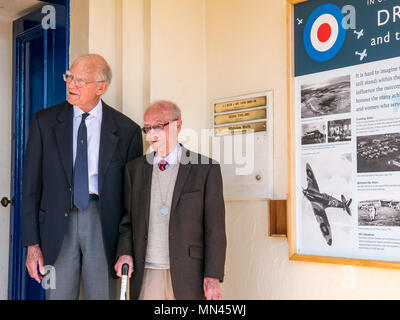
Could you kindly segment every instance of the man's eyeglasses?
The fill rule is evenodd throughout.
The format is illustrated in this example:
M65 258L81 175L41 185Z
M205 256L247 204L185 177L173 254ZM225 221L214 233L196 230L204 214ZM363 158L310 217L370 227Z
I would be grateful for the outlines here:
M179 119L175 119L168 122L162 124L158 124L153 126L144 126L142 129L143 133L146 134L153 130L157 132L159 132L163 131L165 127L169 125L171 123L178 120Z
M63 77L64 81L69 84L70 83L73 81L74 81L75 85L80 88L84 87L89 84L92 83L100 83L105 82L104 80L90 81L86 81L82 79L77 78L68 71L63 75Z

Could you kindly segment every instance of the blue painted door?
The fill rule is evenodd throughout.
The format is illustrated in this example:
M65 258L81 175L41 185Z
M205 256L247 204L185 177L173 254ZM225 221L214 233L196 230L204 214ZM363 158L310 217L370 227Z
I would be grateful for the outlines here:
M44 292L40 284L31 279L25 267L26 249L22 247L21 240L22 192L22 173L25 147L29 131L30 120L33 114L38 111L64 101L66 97L65 85L61 75L68 69L69 33L69 0L63 0L47 1L53 3L51 10L37 10L13 22L13 113L12 126L12 139L11 196L14 200L10 213L10 236L9 275L9 284L8 295L11 300L40 300L45 298Z

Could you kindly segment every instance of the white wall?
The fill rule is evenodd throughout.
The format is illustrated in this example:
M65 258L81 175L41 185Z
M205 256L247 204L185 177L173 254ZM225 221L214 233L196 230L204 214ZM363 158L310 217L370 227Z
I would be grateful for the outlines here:
M150 13L151 11L151 1L135 0L123 0L122 7L123 16L122 19L123 30L122 47L122 80L122 92L123 98L122 107L123 112L141 125L143 124L144 107L150 104L150 43L151 21Z
M0 154L0 198L6 196L10 199L10 178L11 156L11 137L12 83L12 57L12 26L11 19L1 18L0 21L0 60L2 64L0 75L0 88L1 106L0 129L0 150L3 150ZM7 299L8 285L8 268L9 242L10 207L4 208L0 205L0 300Z
M110 65L113 71L113 79L112 84L103 98L109 104L119 110L122 110L122 0L90 0L89 5L89 53L99 53L106 58Z
M96 53L104 56L110 65L113 71L113 77L112 84L106 93L102 98L110 105L118 110L122 110L122 100L123 102L122 87L122 0L71 0L71 4L70 57L70 64L76 58L82 55L90 53Z
M89 53L89 0L71 0L70 3L70 63L72 64L73 61L80 56Z
M122 111L140 123L143 110L152 99L172 99L182 107L184 127L198 131L202 128L210 128L212 123L212 100L270 89L274 90L274 185L276 198L286 198L288 183L287 157L286 38L286 0L122 0L122 49L121 88L115 90L122 90ZM268 237L267 203L263 201L226 202L226 214L228 245L226 269L226 280L222 286L225 299L400 299L400 272L395 270L354 267L289 261L287 239ZM97 38L95 46L91 38L91 48L97 48L115 60L118 56L113 47L114 39L119 37L106 31L103 38ZM95 10L91 9L90 20L94 19L100 23L100 17L114 19L115 11L109 9L111 0L90 0L99 3Z
M151 100L167 99L175 102L184 108L183 117L183 128L192 129L198 131L202 128L207 128L209 121L205 106L206 102L206 67L205 16L205 0L151 0L151 86Z

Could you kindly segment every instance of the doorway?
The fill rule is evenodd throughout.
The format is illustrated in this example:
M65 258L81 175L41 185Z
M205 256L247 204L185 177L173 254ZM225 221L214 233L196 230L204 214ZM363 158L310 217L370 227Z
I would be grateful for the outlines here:
M61 76L69 67L69 0L40 1L35 8L13 22L12 27L12 61L12 102L11 157L11 181L10 198L3 197L2 206L10 205L10 235L9 258L8 287L8 299L15 300L39 300L44 299L44 292L40 285L30 278L25 267L26 249L21 246L22 185L22 173L25 147L29 131L30 120L33 114L38 111L59 103L66 100L65 85ZM19 1L26 2L26 0L14 0L15 3Z

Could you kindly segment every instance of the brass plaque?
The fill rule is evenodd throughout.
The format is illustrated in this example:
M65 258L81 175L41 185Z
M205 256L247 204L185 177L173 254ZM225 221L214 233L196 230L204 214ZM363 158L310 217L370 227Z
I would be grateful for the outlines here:
M233 111L247 109L259 107L264 106L266 106L267 102L267 97L265 96L260 96L262 97L249 98L232 101L220 103L214 105L215 111L215 113L219 113Z
M215 125L227 124L228 123L233 123L258 120L263 119L267 117L266 109L261 109L259 110L255 110L236 113L227 114L219 115L215 116Z
M247 131L251 130L255 132L262 132L267 130L267 125L266 121L262 121L262 122L249 123L227 126L215 128L215 135L218 136L223 136L237 134L245 134L248 132Z

